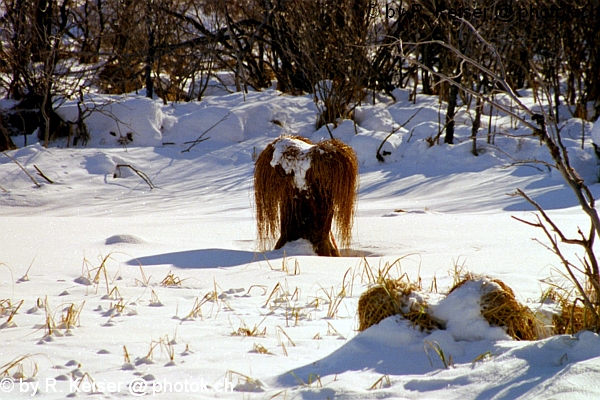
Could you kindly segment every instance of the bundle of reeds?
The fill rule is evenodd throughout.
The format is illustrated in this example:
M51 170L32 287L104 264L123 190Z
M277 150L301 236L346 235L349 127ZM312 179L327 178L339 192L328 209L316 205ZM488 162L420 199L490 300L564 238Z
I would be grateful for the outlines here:
M396 280L386 279L382 283L372 287L360 296L358 305L359 327L359 331L362 331L390 316L397 315L409 321L422 330L429 331L442 328L442 324L428 313L428 307L423 297L418 295L418 287L401 279Z
M335 138L314 144L307 139L297 136L282 136L267 146L260 154L255 164L254 185L258 238L261 249L268 249L277 236L279 236L274 249L282 248L286 243L301 239L305 239L312 243L314 251L319 255L328 256L339 256L340 254L331 231L333 222L340 246L346 247L350 245L353 220L355 210L357 187L358 163L353 149Z

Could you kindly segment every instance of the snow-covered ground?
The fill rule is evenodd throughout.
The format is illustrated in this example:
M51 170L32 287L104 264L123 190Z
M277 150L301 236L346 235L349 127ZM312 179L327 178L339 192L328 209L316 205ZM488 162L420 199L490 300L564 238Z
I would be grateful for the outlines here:
M532 219L531 206L510 194L520 187L545 207L566 233L574 234L588 223L558 174L542 164L518 162L533 159L551 161L545 148L525 130L512 130L509 117L494 118L495 146L478 139L479 157L471 155L470 119L463 109L458 117L457 144L429 146L425 139L436 135L444 114L436 99L420 96L415 106L405 92L397 90L398 103L387 100L357 108L354 121L344 121L332 134L354 147L360 162L360 189L352 245L341 258L317 258L306 243L292 243L277 251L257 252L253 197L253 161L263 148L281 134L302 135L315 141L328 137L327 129L314 130L317 109L310 96L292 97L270 91L214 95L199 102L166 105L140 97L94 97L103 110L87 118L92 137L86 147L68 148L60 141L45 149L37 142L8 153L40 184L40 188L9 158L0 154L0 281L1 399L26 398L34 394L51 400L102 392L101 399L144 396L166 399L225 398L240 399L511 398L598 398L600 394L600 337L589 332L531 342L514 341L479 317L477 300L457 299L438 312L452 322L452 329L423 333L394 316L358 333L357 300L373 283L368 277L391 265L390 277L407 276L427 291L435 281L439 298L451 287L456 269L487 275L511 286L520 301L537 311L547 278L562 279L559 260L531 238L543 239L541 232L510 217ZM582 129L588 139L593 125L570 119L563 130L573 163L597 196L597 163L589 138L580 149ZM376 149L392 129L403 124L420 108L420 112L384 144L385 163L377 162ZM65 118L76 118L77 106L67 103L59 111ZM434 346L453 360L446 369ZM54 184L37 174L35 166Z

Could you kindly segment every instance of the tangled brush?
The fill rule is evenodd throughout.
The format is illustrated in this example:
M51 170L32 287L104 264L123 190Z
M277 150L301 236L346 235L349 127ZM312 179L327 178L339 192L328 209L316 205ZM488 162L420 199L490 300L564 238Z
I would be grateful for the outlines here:
M382 283L371 288L361 295L358 305L359 327L359 331L365 330L371 326L377 324L389 316L398 315L405 319L411 321L414 326L418 326L422 330L429 331L442 328L441 323L431 316L428 312L428 307L423 297L418 294L418 289L414 284L408 283L402 280L396 280L386 279Z
M285 243L300 239L305 239L312 243L315 251L318 255L339 256L339 252L331 233L333 221L340 245L347 248L350 244L357 189L358 165L356 157L351 147L336 139L328 140L314 144L306 138L295 136L282 136L267 146L260 154L256 162L254 177L254 187L258 236L260 248L265 249L279 236L274 249L282 248Z
M479 278L468 274L450 290L450 293L457 290L467 282L474 282L480 284L479 291L481 295L480 304L481 314L491 326L498 326L504 328L508 335L517 340L536 340L547 337L549 334L543 324L529 308L520 304L516 299L514 291L499 279Z

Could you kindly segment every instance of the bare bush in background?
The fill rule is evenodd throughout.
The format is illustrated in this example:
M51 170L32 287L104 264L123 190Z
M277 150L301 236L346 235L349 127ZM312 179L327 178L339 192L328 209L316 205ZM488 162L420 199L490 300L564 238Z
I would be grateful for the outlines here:
M383 92L392 97L395 87L411 88L413 101L419 93L438 96L447 105L445 122L438 135L445 133L444 142L453 143L454 118L459 107L474 108L473 140L476 140L482 105L471 92L489 96L505 91L458 57L448 46L456 49L502 77L517 96L520 89L531 88L539 98L542 85L551 89L556 119L559 105L566 104L574 116L593 121L600 113L600 21L594 5L585 0L523 0L518 3L465 0L344 0L340 2L287 0L248 0L232 2L221 0L5 0L0 6L0 91L5 97L20 101L27 99L22 108L37 109L41 135L45 140L68 133L52 112L62 100L94 91L117 94L144 90L147 97L158 96L165 102L201 99L212 80L220 80L222 71L230 71L236 91L259 90L272 86L274 79L282 92L291 94L312 93L319 107L318 126L350 117L352 108L366 99L369 92ZM483 38L494 46L494 56L484 50L464 22L471 24ZM452 78L457 85L440 78L440 74ZM21 126L21 133L31 128Z

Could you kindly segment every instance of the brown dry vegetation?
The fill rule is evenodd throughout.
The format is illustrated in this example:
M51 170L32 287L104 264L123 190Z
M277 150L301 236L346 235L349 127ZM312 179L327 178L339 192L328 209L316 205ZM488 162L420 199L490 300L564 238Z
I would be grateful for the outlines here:
M547 337L549 334L538 317L527 307L518 302L512 289L499 279L486 279L482 281L480 306L482 315L491 326L498 326L504 328L509 336L517 340L536 340ZM476 281L481 278L468 274L449 291L450 293L457 289L467 282ZM497 285L498 287L489 286L493 284Z
M498 279L482 279L469 274L464 277L450 290L448 295L468 282L480 283L481 298L480 303L482 317L492 326L502 327L510 337L516 340L537 340L550 336L550 331L530 309L517 301L511 288ZM419 292L419 288L404 279L386 279L381 283L375 285L361 295L358 305L359 331L362 331L390 316L397 315L409 321L415 326L423 330L430 331L436 329L444 329L443 324L428 312L428 305L423 301L417 301L409 302L409 296Z
M371 0L345 0L334 2L255 0L232 2L221 0L156 0L150 1L112 0L75 2L59 0L6 0L0 8L0 90L3 96L17 100L35 97L44 100L35 105L47 116L58 99L80 97L80 92L98 89L115 93L146 88L146 96L159 95L164 101L201 99L211 78L220 70L231 71L237 91L271 87L275 78L281 91L292 94L313 93L319 110L318 124L337 123L340 118L348 118L355 105L367 100L369 91L391 94L395 87L411 88L415 100L419 83L423 93L437 95L449 104L444 127L447 142L452 143L457 97L469 108L474 94L452 86L443 77L452 77L453 82L493 100L495 94L504 91L497 79L503 78L514 91L530 87L539 96L542 86L550 87L555 107L566 103L574 116L594 120L600 113L600 52L596 45L600 39L600 10L587 0L520 0L512 20L497 19L497 7L506 7L505 3L475 2L470 0L394 1L375 7ZM461 60L455 50L497 75L493 76ZM477 37L472 28L493 47L493 51ZM476 14L457 10L485 10L485 14ZM55 132L47 131L43 136L48 140ZM520 10L535 11L525 17Z
M398 315L406 319L422 330L430 331L434 329L442 329L442 324L427 312L428 308L426 303L413 302L411 305L408 300L410 295L418 291L418 287L402 279L395 280L391 279L385 279L382 283L372 287L360 296L358 305L359 331L365 330L371 326L377 324L389 316Z
M281 138L268 145L261 153L256 162L254 184L258 237L261 248L265 249L279 236L275 248L280 248L286 243L302 238L312 243L316 253L320 255L339 256L339 251L331 239L332 222L335 222L335 231L341 247L349 247L351 240L351 233L356 202L358 165L353 149L336 139L317 143L306 153L310 160L310 167L305 174L306 188L297 188L294 181L294 172L287 173L280 165L271 166L276 144ZM284 152L287 159L294 159L299 153L299 149L289 145ZM297 137L290 138L311 144L308 139Z
M557 334L574 334L583 330L595 330L596 326L594 317L591 311L585 307L577 304L577 302L570 302L564 300L560 302L561 309L560 314L554 315L552 321L554 328L554 332ZM597 313L600 310L596 310Z

